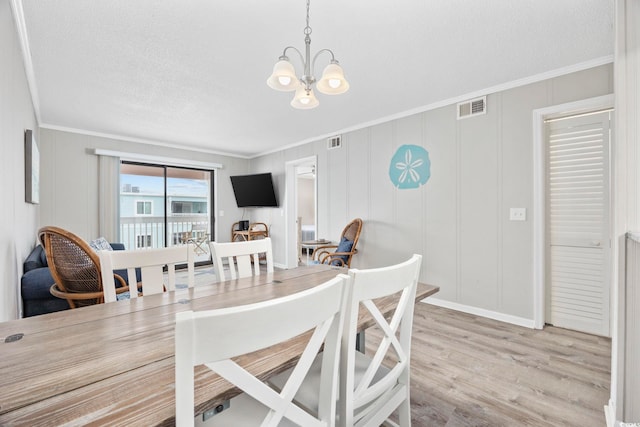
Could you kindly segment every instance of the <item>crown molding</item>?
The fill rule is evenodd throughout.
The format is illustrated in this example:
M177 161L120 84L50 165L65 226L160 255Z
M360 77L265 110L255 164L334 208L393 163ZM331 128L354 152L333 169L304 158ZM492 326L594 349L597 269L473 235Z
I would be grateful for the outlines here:
M29 40L24 15L24 11L22 5L22 0L10 0L10 4L13 15L20 44L25 72L28 85L30 92L37 123L41 122L40 106L39 97L35 80L34 70L32 60L29 44Z
M145 139L114 134L103 133L68 127L53 125L45 123L39 124L40 128L97 137L101 138L110 139L121 141L138 143L142 144L178 149L185 151L190 151L224 156L245 159L250 159L250 157L237 154L193 147L183 144L164 142Z

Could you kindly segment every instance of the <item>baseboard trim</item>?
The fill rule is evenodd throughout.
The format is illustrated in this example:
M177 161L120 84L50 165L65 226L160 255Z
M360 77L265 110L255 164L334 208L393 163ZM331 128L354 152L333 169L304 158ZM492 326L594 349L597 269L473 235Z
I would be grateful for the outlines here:
M533 329L535 325L534 320L506 314L498 312L475 307L453 302L431 297L429 297L421 301L429 304L462 312L487 318Z
M606 424L607 427L614 427L617 425L615 421L615 406L613 402L614 401L609 400L608 405L604 405L604 409Z

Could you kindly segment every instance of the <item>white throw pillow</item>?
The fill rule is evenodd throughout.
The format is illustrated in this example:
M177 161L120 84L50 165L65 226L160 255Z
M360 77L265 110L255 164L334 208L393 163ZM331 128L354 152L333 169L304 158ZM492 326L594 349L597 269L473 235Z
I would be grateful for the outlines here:
M89 243L90 247L91 247L96 251L106 250L111 251L113 250L112 246L109 243L104 237L99 237Z

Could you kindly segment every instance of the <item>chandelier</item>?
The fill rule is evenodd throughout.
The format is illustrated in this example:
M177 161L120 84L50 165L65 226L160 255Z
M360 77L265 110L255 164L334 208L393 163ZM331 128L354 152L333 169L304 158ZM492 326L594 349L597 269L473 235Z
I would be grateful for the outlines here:
M300 109L309 109L317 107L320 103L315 96L313 89L314 83L319 92L329 95L335 95L345 93L349 88L349 84L346 80L342 68L330 49L321 49L310 61L310 47L311 41L310 36L312 30L309 24L309 16L310 0L306 2L306 25L304 29L305 39L305 53L304 57L298 49L292 46L286 47L274 67L271 75L267 81L268 86L279 91L296 91L290 106ZM321 78L317 81L313 74L315 62L319 55L324 52L328 52L331 56L330 62L325 68ZM302 61L304 71L302 76L298 78L295 70L287 55L287 51L291 49L297 53Z

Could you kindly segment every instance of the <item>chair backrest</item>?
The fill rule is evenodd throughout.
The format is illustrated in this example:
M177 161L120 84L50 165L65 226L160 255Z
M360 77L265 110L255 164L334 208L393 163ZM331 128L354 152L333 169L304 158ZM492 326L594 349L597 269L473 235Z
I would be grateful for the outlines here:
M351 252L348 256L346 263L345 263L347 267L350 267L351 262L353 255L358 252L356 248L363 226L363 222L361 218L356 218L349 223L344 229L341 236L353 242Z
M349 276L340 275L323 284L295 294L254 304L200 312L181 312L176 314L175 348L176 412L176 425L181 426L194 425L194 366L203 364L270 409L262 426L277 426L284 416L300 426L334 426L335 422L340 339L343 315L344 295L348 289ZM271 346L283 342L310 330L314 331L286 384L279 393L253 376L235 362L231 358ZM320 403L317 415L310 413L292 401L323 343L324 351L322 377L318 391ZM220 334L212 334L211 331L225 331Z
M355 248L359 239L360 234L362 229L363 222L361 218L356 218L346 225L342 232L341 237L344 237L353 242L353 248Z
M208 253L209 231L208 223L196 223L192 225L191 231L190 231L185 234L186 239L182 238L183 242L194 245L194 251L196 255L203 255Z
M366 270L350 269L349 274L351 281L351 293L347 302L342 343L340 394L340 418L345 421L345 425L379 426L403 400L403 395L408 399L411 333L416 292L422 257L414 254L408 261L392 266ZM356 375L356 341L358 317L361 304L371 314L383 335L373 357L365 359L368 366L358 366ZM388 322L381 314L374 300L381 297L400 294L392 319ZM381 366L384 360L388 369L388 363L392 361L393 365L389 370ZM405 415L400 411L401 421L400 425L409 425L401 419Z
M224 270L224 260L228 261L230 275L230 279L241 278L260 274L260 266L259 261L261 253L265 256L267 273L271 273L274 271L272 245L270 238L254 240L222 243L214 242L209 243L213 262L218 281L222 281L227 280ZM253 270L251 265L253 259ZM236 262L234 265L234 257Z
M194 269L195 261L194 248L192 244L186 244L163 248L146 249L138 250L108 251L101 251L99 255L102 271L107 272L117 269L127 269L127 275L129 279L130 298L138 298L135 285L136 277L136 269L139 268L141 273L142 295L148 295L175 290L175 265L186 263L188 272L188 288L194 287L195 277ZM112 276L103 272L102 277L104 288L104 297L106 303L116 301L116 286ZM167 282L165 287L164 278L164 265L167 265Z
M261 222L257 222L255 223L251 223L249 227L250 230L255 233L260 232L263 236L268 237L268 227L266 223Z
M72 293L82 294L97 293L99 297L88 299L80 299L66 298L72 308L100 303L104 300L99 296L102 291L102 282L100 264L97 253L81 238L70 232L58 227L49 226L40 228L38 235L44 249L51 274L60 291L71 294Z
M328 253L325 261L333 265L345 266L350 268L351 260L352 262L353 255L357 253L357 245L363 226L363 222L361 218L356 218L346 225L341 234L340 241L336 249L334 254ZM349 251L341 247L344 243L348 246L348 242L342 242L345 239L352 243Z

